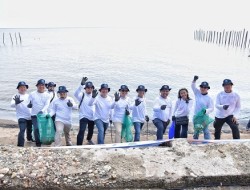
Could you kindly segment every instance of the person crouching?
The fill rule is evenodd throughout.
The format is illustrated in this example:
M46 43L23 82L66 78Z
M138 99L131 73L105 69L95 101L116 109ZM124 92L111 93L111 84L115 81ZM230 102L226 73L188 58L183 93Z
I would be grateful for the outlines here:
M63 131L65 131L64 132L66 143L67 146L71 146L72 144L70 136L70 131L72 124L72 109L77 109L77 106L73 99L73 98L67 96L68 91L65 86L59 86L58 92L59 94L59 99L55 100L52 107L51 112L48 114L51 116L56 115L55 122L56 128L55 141L54 146L61 146L62 142L61 139L61 135Z

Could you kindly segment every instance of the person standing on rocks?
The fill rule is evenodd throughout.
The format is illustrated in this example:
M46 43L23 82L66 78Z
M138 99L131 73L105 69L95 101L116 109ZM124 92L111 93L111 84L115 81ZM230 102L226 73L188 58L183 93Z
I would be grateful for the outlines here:
M79 107L79 131L77 137L77 145L81 145L83 144L84 134L87 126L88 126L88 130L87 139L89 145L93 145L94 144L92 140L94 129L94 106L90 106L88 105L92 97L92 93L95 88L92 82L88 81L87 83L88 78L87 77L83 77L81 83L81 84L74 94L75 98L79 101L78 109Z
M127 96L129 91L129 89L127 85L121 85L120 90L119 88L119 93L116 92L114 95L115 102L114 104L114 108L113 112L112 121L114 125L115 129L115 143L121 143L121 134L123 122L125 114L128 115L130 114L129 109L130 102L130 98Z
M106 131L109 125L109 122L111 118L111 110L113 109L114 105L114 103L112 99L108 94L110 91L110 87L109 89L108 84L102 84L99 90L100 94L101 95L97 96L98 94L97 89L93 90L92 94L92 98L89 103L89 106L95 106L94 119L95 124L98 130L97 143L100 144L104 144L105 134Z
M28 86L24 81L20 81L17 86L18 93L13 96L11 102L11 107L15 108L16 110L16 116L18 120L19 129L20 129L18 136L18 139L17 146L24 147L25 138L24 137L25 129L26 131L26 135L27 141L33 141L32 136L32 129L31 110L27 106L29 102L29 95L25 92L27 92Z
M240 100L240 96L232 90L233 82L229 79L225 79L222 85L224 89L225 90L221 92L217 95L216 102L216 112L214 124L215 131L214 135L216 140L220 139L222 126L226 123L229 125L232 131L233 139L240 139L240 134L238 126L238 121L237 119L239 115L241 106Z
M67 96L68 91L65 86L59 86L57 94L58 93L59 93L59 97L58 99L54 101L51 112L49 114L50 116L56 115L55 121L56 127L55 141L54 146L61 146L62 143L61 138L62 132L64 131L65 138L66 142L66 146L72 146L72 144L70 136L70 132L72 124L72 109L77 109L77 105L71 97Z
M51 96L50 103L48 110L48 112L52 112L51 111L53 105L53 102L57 99L58 99L56 92L55 94L55 90L56 84L53 82L48 82L50 83L46 84L46 87L48 90L49 95ZM55 121L55 115L54 115L50 118L52 118L54 124L54 128L56 132Z
M162 140L167 127L168 126L170 122L170 118L172 117L172 102L170 98L168 96L171 90L168 85L163 85L160 90L160 96L156 98L155 103L153 109L153 122L157 129L157 135L156 133L157 139L158 140Z
M178 95L178 100L177 100L175 105L174 112L172 119L172 121L175 121L175 131L174 138L187 138L188 127L189 121L189 114L192 108L193 102L190 98L188 92L189 91L185 88L183 88L179 90Z
M132 119L135 131L134 140L134 142L139 141L140 141L140 136L141 130L143 126L145 121L148 122L149 122L149 118L147 114L146 105L146 101L145 94L147 91L147 90L144 85L139 85L137 89L136 88L137 96L136 98L135 96L134 104L132 104L130 108L132 111Z
M214 108L214 104L212 98L208 95L208 91L210 88L209 84L205 81L200 84L200 89L196 88L196 81L197 81L199 77L198 76L194 76L193 83L192 81L191 87L195 96L195 106L194 113L195 115L203 109L205 109L204 113L208 115L213 112ZM210 139L210 133L208 127L209 126L204 126L203 131L204 135L204 139ZM194 139L198 139L199 137L199 133L195 132L193 137Z
M37 147L41 147L41 144L39 131L38 127L37 114L47 114L47 110L50 104L50 96L45 90L45 80L43 79L39 79L41 80L38 80L36 85L37 89L37 90L32 92L29 96L29 103L27 106L28 108L32 108L31 111L31 116L32 122L34 129L34 133L36 144Z

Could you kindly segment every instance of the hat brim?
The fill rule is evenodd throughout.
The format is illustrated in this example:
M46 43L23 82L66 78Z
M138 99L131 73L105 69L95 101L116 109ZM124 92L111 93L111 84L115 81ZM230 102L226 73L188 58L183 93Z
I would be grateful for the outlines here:
M200 85L200 88L205 88L210 89L210 86L206 86Z
M90 87L86 87L85 85L84 89L89 88L95 89L95 87L94 86Z
M141 91L147 92L147 89L142 90L140 89L136 89L136 92Z
M233 83L231 82L229 83L223 83L222 86L229 85L233 85Z
M27 85L19 85L18 84L17 89L21 86L26 86L26 90L27 89L30 87Z
M166 90L171 91L171 88L168 89L162 88L161 87L160 91Z
M103 89L107 89L108 91L109 92L110 92L110 88L102 88L98 90L101 91Z
M36 86L41 85L45 85L46 87L46 84L44 83L37 83Z
M119 89L119 91L126 90L129 92L131 91L128 89Z
M62 91L57 91L57 93L67 93L69 91L67 90L60 90Z
M45 84L46 88L51 87L56 87L56 84L52 85Z

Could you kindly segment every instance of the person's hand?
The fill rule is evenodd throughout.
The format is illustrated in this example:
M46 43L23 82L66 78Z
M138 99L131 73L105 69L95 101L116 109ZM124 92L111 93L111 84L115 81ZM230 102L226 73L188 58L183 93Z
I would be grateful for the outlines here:
M125 112L126 115L129 115L130 114L129 110L126 109Z
M109 120L110 124L112 124L112 120Z
M169 125L170 121L170 119L168 119L166 123L167 127Z
M233 123L237 124L238 123L237 118L233 117L232 120Z
M83 77L81 81L81 85L85 85L85 84L88 79L87 77Z
M96 98L96 97L98 94L97 90L95 88L92 93L92 98Z
M229 105L223 105L223 109L226 110L229 108Z
M141 102L139 99L136 99L135 102L135 106L139 106Z
M12 99L15 100L15 104L17 105L24 101L25 100L20 100L20 95L17 95Z
M146 122L149 122L149 118L147 114L145 117Z
M38 114L43 114L43 111L39 111Z
M115 99L115 102L119 101L120 97L119 93L117 92L116 91L114 95Z
M51 117L50 114L47 114L46 117L47 119Z
M195 75L193 79L194 83L195 82L197 81L199 77L196 75Z
M172 121L176 121L176 117L174 116L172 116Z
M161 108L161 110L165 110L166 109L166 105L162 105Z
M73 107L73 105L71 101L69 100L68 99L67 106L69 107Z
M27 106L28 108L32 108L32 105L31 100Z

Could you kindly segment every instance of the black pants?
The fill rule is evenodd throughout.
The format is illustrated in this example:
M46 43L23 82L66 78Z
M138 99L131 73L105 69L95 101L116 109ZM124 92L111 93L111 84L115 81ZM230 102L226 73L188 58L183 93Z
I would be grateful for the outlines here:
M223 123L227 123L230 127L232 131L233 139L240 139L240 135L238 127L238 124L232 122L234 121L232 121L233 115L231 115L225 118L217 118L215 117L214 125L215 131L215 135L214 133L215 139L220 139L222 126L225 124Z
M250 129L250 119L247 125L247 128Z
M82 118L80 121L80 125L79 130L77 137L77 145L82 145L84 137L84 134L87 126L88 124L88 129L87 140L91 140L93 136L94 126L94 121L90 120L86 118Z
M20 130L18 136L18 141L17 146L19 146L23 147L24 145L25 140L24 139L25 130L26 130L27 140L30 141L32 140L32 122L31 120L27 120L23 118L19 118L21 119L18 119L18 123Z
M175 125L175 133L174 138L187 138L188 124L183 124L185 125Z

